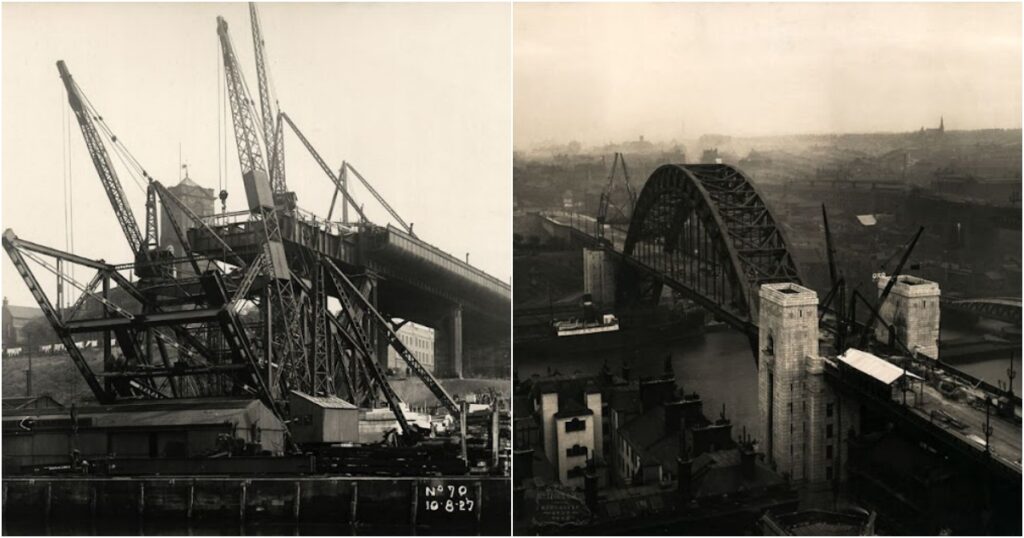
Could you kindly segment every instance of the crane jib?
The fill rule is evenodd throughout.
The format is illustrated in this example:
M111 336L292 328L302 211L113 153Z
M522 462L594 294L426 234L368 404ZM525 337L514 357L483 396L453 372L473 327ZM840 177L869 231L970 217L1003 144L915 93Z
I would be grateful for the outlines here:
M120 226L134 255L142 261L148 260L149 253L146 249L146 244L117 175L105 146L89 112L86 108L87 100L81 95L81 91L74 81L64 61L57 61L57 67L68 96L69 104L74 112L92 161Z

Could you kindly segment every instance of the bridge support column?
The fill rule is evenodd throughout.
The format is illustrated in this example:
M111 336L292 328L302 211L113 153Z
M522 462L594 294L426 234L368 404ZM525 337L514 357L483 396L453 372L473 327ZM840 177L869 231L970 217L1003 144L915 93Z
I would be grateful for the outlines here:
M759 367L758 378L760 437L768 462L779 472L789 475L792 480L803 481L809 476L809 456L816 455L817 451L809 449L816 444L810 440L819 433L820 425L811 421L818 419L817 407L822 403L816 390L807 391L808 371L819 370L811 375L820 378L820 360L818 346L817 294L811 290L792 283L764 284L760 287L759 329Z
M590 294L594 303L600 306L606 306L614 304L616 295L615 272L614 263L603 249L595 249L583 248L584 292Z
M900 275L884 304L880 308L879 314L884 321L894 327L897 336L912 352L917 348L917 353L938 360L938 341L940 325L940 290L937 283L909 275ZM875 338L882 342L889 342L889 329L882 324L877 324ZM889 276L877 279L879 297L889 282Z
M454 305L435 327L434 351L435 349L435 371L439 377L463 377L463 352L462 305Z

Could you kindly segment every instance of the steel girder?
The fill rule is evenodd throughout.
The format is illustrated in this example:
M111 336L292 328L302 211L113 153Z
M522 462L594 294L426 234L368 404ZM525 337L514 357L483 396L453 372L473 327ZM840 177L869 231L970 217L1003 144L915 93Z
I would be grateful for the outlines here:
M740 170L728 165L709 165L665 165L658 168L649 178L638 198L622 251L626 261L618 275L619 305L643 300L656 301L662 284L671 286L737 328L749 333L756 333L759 285L774 282L802 282L784 234L752 182Z
M1013 324L1020 328L1022 321L1022 310L1019 298L982 298L978 299L965 299L944 301L949 307L982 316Z
M193 308L163 310L147 285L138 287L118 272L118 267L22 240L10 229L3 234L3 247L53 329L61 344L99 402L105 404L124 399L206 396L254 392L276 411L276 405L262 381L236 309L227 297L225 285L219 274L203 275L205 294L190 296ZM55 307L29 265L29 258L83 292L70 309ZM96 372L90 367L82 350L86 345L88 335L98 336L104 351L103 371ZM71 264L97 270L87 285L80 285L43 257L53 258L58 266ZM109 283L116 283L120 292L115 302ZM117 345L121 359L113 358L112 343ZM95 291L100 283L104 291Z

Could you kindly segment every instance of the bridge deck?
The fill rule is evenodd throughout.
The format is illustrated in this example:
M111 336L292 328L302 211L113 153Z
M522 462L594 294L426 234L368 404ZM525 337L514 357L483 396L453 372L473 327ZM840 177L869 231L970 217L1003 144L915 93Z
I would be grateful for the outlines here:
M388 278L399 280L450 300L489 311L508 310L511 302L511 290L510 285L419 239L390 226L348 226L322 220L299 210L282 214L280 220L282 236L289 243L327 255L349 266L370 268ZM257 255L259 242L255 236L261 229L258 222L251 221L249 212L236 212L208 217L203 220L234 250L248 262ZM210 256L223 256L222 246L203 229L193 228L188 231L191 242L197 252Z
M862 402L883 411L888 419L907 425L927 435L957 453L965 455L976 462L995 463L994 467L1006 475L1020 479L1022 471L1021 462L1021 437L1022 429L1019 423L996 416L994 407L989 421L993 431L990 438L991 460L985 454L984 427L986 423L984 408L978 409L966 401L948 399L935 388L925 384L914 383L906 395L906 405L902 403L898 393L882 398L875 392L865 390L860 382L848 382L835 360L825 359L825 373L840 391L851 393ZM952 419L946 419L941 413Z
M941 411L967 427L961 429L945 423L936 417L933 421L937 426L943 428L948 434L975 445L979 451L984 451L985 438L983 429L986 422L985 411L974 407L964 402L956 401L944 397L941 392L929 385L924 385L920 403L911 408L915 413L932 421L932 413ZM1021 468L1022 440L1022 427L996 415L993 408L990 420L992 431L989 441L993 457L1012 467Z

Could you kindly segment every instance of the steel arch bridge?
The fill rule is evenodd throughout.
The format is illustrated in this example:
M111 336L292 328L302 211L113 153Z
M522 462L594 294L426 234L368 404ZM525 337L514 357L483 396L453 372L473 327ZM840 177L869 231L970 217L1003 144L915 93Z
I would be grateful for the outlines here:
M1022 302L1020 297L993 297L988 298L952 299L943 301L945 306L978 316L991 318L1013 324L1019 327L1022 322Z
M617 276L617 304L626 308L640 304L656 304L663 288L667 286L699 304L734 327L756 337L759 286L765 283L802 281L783 232L751 181L740 170L728 165L675 165L662 165L653 172L639 195L622 249L623 261Z

